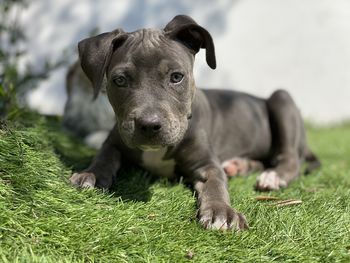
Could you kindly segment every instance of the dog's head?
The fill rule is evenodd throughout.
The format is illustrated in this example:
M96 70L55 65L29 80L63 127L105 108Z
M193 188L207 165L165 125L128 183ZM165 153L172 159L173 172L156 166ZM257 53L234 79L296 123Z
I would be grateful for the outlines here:
M132 148L136 147L144 150L153 149L176 144L183 138L188 126L188 121L191 116L191 105L194 97L195 87L193 72L194 55L202 48L206 48L206 59L209 66L214 69L216 65L213 40L207 30L197 24L194 20L187 16L179 15L169 22L163 30L145 29L127 33L120 29L82 40L78 45L82 69L93 84L95 97L97 97L105 78L107 82L107 94L116 115L119 132L125 144Z

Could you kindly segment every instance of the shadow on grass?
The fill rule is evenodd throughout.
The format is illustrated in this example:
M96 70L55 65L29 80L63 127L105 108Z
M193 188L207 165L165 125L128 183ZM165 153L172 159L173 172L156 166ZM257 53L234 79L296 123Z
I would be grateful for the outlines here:
M114 196L119 197L123 200L128 201L144 202L148 202L151 198L153 193L152 190L152 185L157 184L166 188L172 187L180 183L185 183L183 184L191 190L191 186L186 183L182 182L182 177L179 175L177 175L172 178L166 178L153 175L136 165L127 163L123 163L121 168L118 172L117 176L113 179L113 185L110 191Z
M61 161L66 167L71 168L73 172L80 171L84 169L89 165L93 158L96 153L96 150L92 149L85 145L83 141L79 138L70 133L61 126L61 122L59 118L55 116L46 116L46 120L48 124L47 127L49 131L50 140L52 143L55 152Z
M96 151L86 146L83 141L73 135L71 135L58 124L56 120L52 120L52 124L50 126L54 130L50 130L51 140L54 146L54 150L63 164L67 167L72 169L72 172L82 171L88 167L96 153ZM150 200L152 194L149 189L152 184L156 181L156 178L147 174L146 172L139 168L131 166L123 166L113 181L113 187L108 191L116 197L120 197L122 200L131 201L137 201L146 202Z
M178 182L178 180L170 181L154 176L135 165L124 163L114 178L112 187L109 191L113 196L118 197L125 201L147 202L152 198L151 186L155 183L160 183L166 187L171 186ZM81 171L88 167L96 153L96 151L86 146L81 139L78 138L68 132L61 126L60 121L57 117L46 117L47 122L49 123L48 127L50 132L50 139L53 145L55 153L56 153L63 164L74 172Z
M118 172L117 176L114 178L112 187L109 191L116 197L120 197L124 201L147 202L151 199L152 195L151 189L150 189L153 184L159 180L158 178L151 175L147 172L138 167L130 166L127 167L123 166Z

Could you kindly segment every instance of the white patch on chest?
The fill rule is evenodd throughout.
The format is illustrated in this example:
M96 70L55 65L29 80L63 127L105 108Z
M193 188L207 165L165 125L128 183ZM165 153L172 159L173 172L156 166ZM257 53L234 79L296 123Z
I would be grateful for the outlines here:
M143 168L156 175L160 176L164 176L169 178L174 176L175 162L173 159L165 160L163 159L167 151L167 148L162 148L162 149L154 151L143 151L142 156L142 164Z

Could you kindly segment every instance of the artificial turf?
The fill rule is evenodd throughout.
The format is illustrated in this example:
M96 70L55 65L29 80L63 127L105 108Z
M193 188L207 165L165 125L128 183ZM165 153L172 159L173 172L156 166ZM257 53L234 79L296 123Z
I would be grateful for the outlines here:
M323 165L321 169L307 176L300 177L286 189L268 194L283 199L301 199L303 204L293 206L277 207L266 201L256 201L255 197L262 194L253 190L256 175L230 180L229 185L233 207L245 214L250 224L250 229L239 233L233 232L209 231L202 229L195 219L196 207L195 197L189 188L180 183L171 183L166 180L152 177L140 169L129 167L122 170L112 190L108 193L97 190L77 190L67 183L72 171L83 169L94 155L94 151L88 148L61 129L58 118L46 117L21 110L11 121L2 122L0 132L0 261L7 262L217 262L350 262L350 125L346 124L325 128L308 127L308 136L311 147L319 156Z

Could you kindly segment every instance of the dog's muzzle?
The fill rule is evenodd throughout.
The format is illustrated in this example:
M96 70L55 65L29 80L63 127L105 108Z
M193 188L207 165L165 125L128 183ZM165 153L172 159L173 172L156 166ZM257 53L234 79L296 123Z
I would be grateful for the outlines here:
M152 150L167 146L171 146L175 144L181 140L187 128L188 123L187 116L183 118L179 119L161 116L160 114L150 113L152 114L142 114L142 116L132 118L125 121L120 124L119 128L120 134L123 140L126 145L132 148L138 148L144 150L148 149Z

